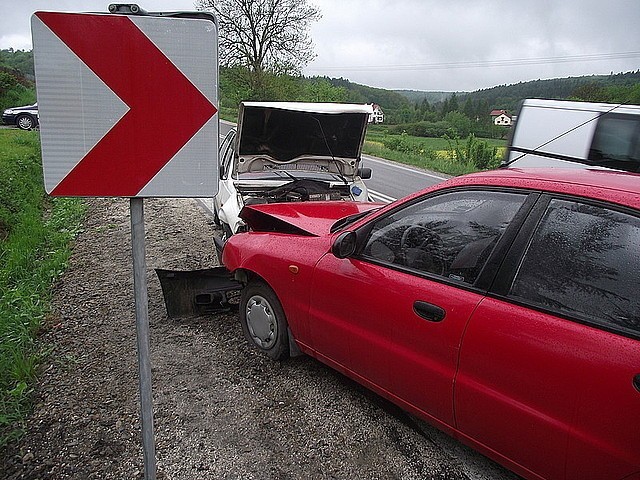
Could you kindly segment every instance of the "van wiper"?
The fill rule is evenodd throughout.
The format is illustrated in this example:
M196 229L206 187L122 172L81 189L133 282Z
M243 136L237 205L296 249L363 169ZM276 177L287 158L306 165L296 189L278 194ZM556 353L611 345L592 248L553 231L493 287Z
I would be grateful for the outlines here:
M633 172L640 172L640 162L639 160L628 155L622 155L614 157L602 157L595 160L586 160L587 165L594 166L601 166ZM631 167L635 165L635 169Z

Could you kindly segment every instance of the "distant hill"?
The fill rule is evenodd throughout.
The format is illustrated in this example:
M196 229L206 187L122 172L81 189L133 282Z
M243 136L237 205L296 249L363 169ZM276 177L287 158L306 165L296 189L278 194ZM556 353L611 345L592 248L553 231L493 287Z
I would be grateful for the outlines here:
M486 100L492 108L504 109L514 111L520 101L526 98L566 99L572 96L579 88L587 86L605 87L620 86L630 86L640 83L640 70L633 72L621 73L610 75L598 75L529 81L510 85L502 85L469 93L464 96L460 95L462 99L469 97L475 101Z
M401 90L387 90L359 85L343 79L327 79L334 85L344 88L348 93L349 101L358 102L376 102L381 106L385 114L385 126L394 126L393 132L405 132L419 136L440 136L453 132L461 137L465 137L470 133L483 137L493 138L504 137L506 129L493 125L489 113L495 109L503 109L515 114L521 101L527 98L567 99L599 102L640 104L640 70L634 72L528 81L510 85L502 85L473 92L456 92Z
M339 87L344 88L347 92L347 101L355 103L376 103L384 107L382 109L398 110L409 106L410 102L405 96L395 91L371 87L351 82L343 78L337 79L324 77L335 87Z
M640 103L640 70L624 73L539 80L497 86L472 92L422 91L412 90L390 90L358 84L343 78L315 77L296 77L280 76L274 77L274 84L282 87L259 98L253 98L238 74L231 75L221 68L221 98L229 103L229 108L236 108L239 101L250 98L264 100L345 101L355 103L378 103L386 114L385 123L404 123L427 120L434 121L443 118L449 111L459 111L471 118L483 118L493 109L502 109L515 112L520 101L527 98L565 99L575 97L585 100L614 101L619 98L629 99L628 93L617 95L610 90L634 90L633 103ZM2 49L0 53L0 74L4 80L0 81L0 97L5 97L1 103L11 104L15 101L22 101L6 95L6 89L18 84L32 91L34 78L33 51ZM328 97L314 100L298 97L301 93L291 89L295 82L299 83L298 90L304 91L304 82L328 83L335 88L335 92L328 91ZM339 94L335 99L331 94Z
M639 71L606 75L597 75L528 81L515 84L497 86L472 92L455 92L459 102L464 102L468 98L475 102L483 101L493 109L503 109L511 111L515 111L520 101L527 98L567 99L579 88L587 86L605 87L618 86L630 86L640 83L640 69ZM413 104L420 104L424 98L431 104L441 103L452 96L454 92L438 92L407 90L394 90L404 96Z
M453 92L435 91L402 90L392 90L395 92L405 97L412 103L416 104L420 103L425 99L431 104L441 103L452 96ZM466 94L466 92L456 92L457 95Z

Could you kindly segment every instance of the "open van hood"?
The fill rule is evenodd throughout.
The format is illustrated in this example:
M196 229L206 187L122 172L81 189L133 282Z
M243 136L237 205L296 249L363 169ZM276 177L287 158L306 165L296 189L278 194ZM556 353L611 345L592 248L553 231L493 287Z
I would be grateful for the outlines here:
M373 111L371 105L323 103L277 102L242 102L239 109L238 138L235 152L236 172L241 173L275 170L293 170L339 174L351 179L356 175L369 116Z

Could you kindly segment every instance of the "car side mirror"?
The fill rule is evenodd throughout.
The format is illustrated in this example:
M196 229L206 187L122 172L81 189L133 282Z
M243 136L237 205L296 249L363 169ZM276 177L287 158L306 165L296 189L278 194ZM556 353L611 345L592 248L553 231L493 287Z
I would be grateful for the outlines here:
M372 176L372 169L367 167L362 167L357 170L357 175L362 179L370 179Z
M356 243L357 237L355 232L351 231L347 231L342 233L337 237L332 246L332 252L334 256L341 259L346 258L354 254L356 247Z

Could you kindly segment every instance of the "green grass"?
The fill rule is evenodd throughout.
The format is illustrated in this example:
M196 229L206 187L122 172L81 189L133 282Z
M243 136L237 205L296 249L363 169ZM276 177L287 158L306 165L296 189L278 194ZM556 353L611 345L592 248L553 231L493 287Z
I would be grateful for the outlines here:
M222 107L222 105L219 109L219 118L230 122L237 122L238 116L238 111L236 108Z
M455 150L456 141L443 138L416 137L408 135L387 134L380 126L368 129L363 149L364 153L450 175L459 175L478 171L476 165L470 160L457 158ZM479 142L485 142L488 146L497 148L496 158L493 163L496 167L507 143L503 140L481 138L474 141ZM468 139L458 140L459 147L465 145Z
M444 138L418 137L407 135L405 135L409 142L426 150L430 150L441 151L450 149L448 141ZM402 135L385 134L384 132L376 131L370 131L368 129L366 137L367 141L382 143L385 138L394 137L399 137ZM484 138L479 138L477 139L487 142L490 146L505 147L507 142L504 140Z
M455 176L473 172L478 170L474 166L468 163L462 163L447 158L439 157L428 157L424 155L408 153L389 149L377 143L373 143L366 141L363 148L363 153L409 165L415 166L429 170Z
M85 210L84 203L79 199L49 198L44 195L38 133L13 130L0 130L0 387L0 447L21 433L20 424L29 410L29 395L44 353L35 340L49 310L50 290L53 283L66 267L70 252L70 242L79 230Z

